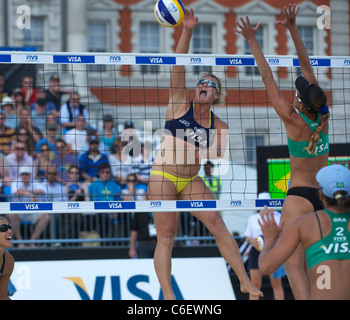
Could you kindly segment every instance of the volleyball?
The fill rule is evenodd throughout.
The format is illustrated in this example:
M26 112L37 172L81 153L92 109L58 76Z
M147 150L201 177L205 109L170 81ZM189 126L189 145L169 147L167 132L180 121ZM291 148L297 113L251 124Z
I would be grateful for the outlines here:
M168 27L174 27L178 25L182 22L185 14L185 8L180 0L158 0L154 8L154 14L157 22L163 26Z

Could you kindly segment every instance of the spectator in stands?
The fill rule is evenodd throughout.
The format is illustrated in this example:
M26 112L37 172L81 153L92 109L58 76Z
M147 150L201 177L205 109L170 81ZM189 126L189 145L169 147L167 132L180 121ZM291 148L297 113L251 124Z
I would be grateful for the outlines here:
M24 96L24 98L25 106L30 107L32 103L36 102L37 98L36 97L36 90L34 87L34 80L32 76L30 75L25 75L22 80L22 85L21 90Z
M24 96L20 88L15 88L17 89L14 89L11 95L13 102L14 100L15 107L14 112L17 118L18 119L19 119L22 109L23 109L27 106L25 106Z
M24 107L18 117L19 121L19 123L16 129L19 128L26 128L30 133L32 135L34 146L43 138L43 135L40 129L33 125L33 123L30 110Z
M40 202L45 201L45 185L32 179L32 167L28 166L21 166L19 169L19 181L13 181L11 185L11 192L12 202ZM50 218L49 214L19 214L17 215L9 215L9 220L13 227L13 230L16 240L23 240L21 225L30 225L32 230L30 240L37 240L49 224ZM34 247L36 246L33 242L30 246ZM24 247L24 244L19 244L19 247Z
M46 131L46 118L48 114L48 113L46 105L46 100L44 99L39 99L34 103L35 107L34 110L31 110L31 117L33 126L38 128L41 132L41 133L45 133Z
M58 75L57 74L53 74L49 79L49 87L46 91L46 98L48 102L54 104L55 106L55 110L59 113L61 107L62 95L67 93L71 93L73 91L70 89L66 89L61 87L60 84L60 79Z
M20 127L17 127L15 131L15 135L14 139L11 144L11 151L14 151L15 141L19 141L24 143L26 148L26 152L29 153L27 154L33 157L35 154L34 145L34 141L32 136L28 129Z
M132 172L132 167L129 162L124 162L122 159L122 154L123 148L127 144L119 139L117 139L113 144L112 148L111 149L111 153L108 157L112 172L112 176L119 184L123 185L126 183L127 175ZM125 156L129 157L128 155Z
M32 112L35 108L36 104L38 100L45 100L46 104L46 109L47 113L49 113L54 112L57 117L59 114L59 113L56 109L56 107L54 103L50 101L47 100L46 95L45 89L42 87L37 87L36 90L36 97L37 99L35 103L31 104L30 109Z
M46 193L47 201L51 202L68 201L68 197L66 191L66 190L62 184L58 181L57 176L57 168L54 166L49 166L47 169L46 173L47 177L47 181L46 185L47 191Z
M99 152L98 148L99 144L99 141L96 136L92 136L89 141L89 151L83 154L79 159L79 163L81 170L83 180L90 182L93 182L99 178L99 166L103 163L109 163L107 156L104 154Z
M70 94L70 98L69 99L66 103L61 106L60 111L60 123L64 129L69 130L75 127L75 121L78 115L83 115L87 124L89 121L89 117L87 108L82 104L80 102L80 96L78 92L75 91Z
M107 155L111 154L110 153L110 149L117 138L118 135L115 129L112 115L108 114L104 116L103 121L103 129L99 132L97 134L100 138L100 143L99 150Z
M5 125L6 118L4 113L0 112L0 152L4 153L5 154L9 154L10 152L10 148L11 142L14 138L15 137L15 133L14 129L10 128L6 126Z
M99 178L94 181L91 185L90 197L92 201L113 201L120 200L120 197L122 190L121 186L111 179L111 171L109 163L101 163L98 168L98 172Z
M137 156L132 158L133 171L136 175L138 182L146 186L148 185L149 178L152 167L154 161L154 157L152 147L152 143L147 141L143 144L141 144L141 151L140 155Z
M9 177L7 162L5 154L1 153L0 154L0 202L5 202L9 201L8 197L10 196L11 192L11 180Z
M210 161L208 160L204 166L204 175L201 176L206 185L212 192L217 200L220 198L221 190L222 186L222 182L221 178L212 174L213 172L214 164Z
M69 201L89 201L90 197L87 184L85 182L81 182L79 178L80 174L78 166L71 166L68 170L68 174L69 180L64 186L67 194L69 198Z
M5 115L6 120L5 121L5 126L9 128L14 129L16 128L18 124L18 120L17 117L14 112L14 102L12 98L10 97L6 97L4 98L3 98L1 106L2 106L2 111Z
M57 168L58 175L57 177L59 182L65 184L69 182L71 180L68 174L68 170L72 167L75 166L79 166L79 163L76 156L72 153L68 153L68 147L66 142L62 139L58 139L55 143L55 148L57 152L57 154L53 160L52 160L51 164L56 166Z
M54 216L55 220L55 225L56 227L54 231L55 233L54 237L59 238L77 238L78 236L77 227L76 227L78 220L78 215L74 214L66 213L61 213ZM57 176L57 170L56 166L50 166L47 170L47 201L54 202L58 202L62 201L66 202L70 200L66 189L64 185L59 182Z
M26 148L25 143L19 141L14 142L14 147L12 152L6 156L7 166L8 166L9 178L13 181L14 181L18 180L19 176L19 168L22 166L26 166L34 169L34 165L33 158L26 153Z
M72 151L78 154L82 153L84 149L88 149L87 133L86 126L86 121L84 115L78 115L75 120L75 127L69 130L64 134L64 138L67 144L69 144Z
M58 122L59 122L58 120L58 116L56 116L55 112L52 111L47 115L46 120L46 126L47 126L52 123L57 124L58 126L58 130L62 129L61 128L61 127Z
M57 171L56 166L51 166L51 163L52 159L54 158L54 154L50 149L49 145L46 143L42 143L36 157L34 162L35 170L35 179L39 181L44 181L47 177L49 167L53 167Z
M11 95L11 91L10 89L6 87L5 82L5 78L4 74L0 73L0 103L2 102L3 98L12 96Z
M125 201L136 201L145 200L144 197L147 189L146 189L139 185L137 179L136 174L132 173L131 173L127 175L126 186L127 187L123 188L121 195L122 195L122 200Z
M101 163L98 167L98 176L100 177L91 183L90 192L90 199L93 201L115 201L120 200L120 195L122 190L121 186L111 179L111 171L110 167L108 163ZM113 219L119 214L111 213L112 214L104 213L100 213L96 215L97 220L95 225L92 230L96 230L99 235L107 235L109 231L109 227L112 219Z
M44 138L39 141L36 145L36 150L35 148L36 153L40 153L40 149L42 144L44 143L48 144L50 151L52 151L56 156L57 152L55 147L55 143L57 139L58 131L58 125L55 123L51 123L47 125L47 133Z

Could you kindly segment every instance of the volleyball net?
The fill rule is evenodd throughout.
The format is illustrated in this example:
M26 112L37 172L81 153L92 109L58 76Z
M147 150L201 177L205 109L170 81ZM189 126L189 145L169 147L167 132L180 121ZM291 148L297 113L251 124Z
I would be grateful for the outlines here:
M6 122L14 131L1 138L2 156L1 166L2 192L0 211L7 214L40 213L91 213L136 212L217 210L230 212L256 210L266 206L280 209L287 191L290 174L288 154L286 150L287 138L284 127L269 101L253 56L148 54L0 52L0 70L12 101L2 96L2 109ZM210 71L219 77L227 93L224 105L216 107L212 111L229 125L229 142L224 157L218 160L211 160L214 175L222 180L217 201L149 201L143 195L147 187L147 175L161 141L169 95L169 81L173 65L186 65L186 77L189 95L193 97L201 71ZM349 125L350 81L350 57L311 57L311 62L320 85L326 91L331 112L330 123L330 163L336 162L348 165L350 161L350 130ZM294 81L301 73L299 62L296 56L265 56L273 71L274 76L286 99L292 103L295 93ZM145 182L138 183L136 197L128 194L128 175L133 173L145 178ZM29 165L31 177L29 191L33 193L36 187L43 191L36 194L18 193ZM111 185L98 172L97 163L109 163ZM98 142L99 155L93 160L87 155L94 140ZM129 158L121 163L117 154L120 147L129 152ZM80 175L73 184L69 173L70 167L76 167ZM57 160L58 146L65 149L65 155L69 161ZM258 200L258 192L268 191L272 199ZM27 162L16 160L24 144ZM87 187L84 196L76 194L84 182ZM26 95L25 85L31 87L31 92L36 91L36 97ZM64 105L76 105L76 116ZM199 175L204 177L205 158ZM78 114L83 114L85 122L78 120ZM64 93L55 96L59 86ZM90 179L81 172L93 174ZM107 128L107 121L112 123L112 129ZM31 110L28 115L23 109ZM51 174L60 177L52 179ZM146 147L151 149L146 154Z

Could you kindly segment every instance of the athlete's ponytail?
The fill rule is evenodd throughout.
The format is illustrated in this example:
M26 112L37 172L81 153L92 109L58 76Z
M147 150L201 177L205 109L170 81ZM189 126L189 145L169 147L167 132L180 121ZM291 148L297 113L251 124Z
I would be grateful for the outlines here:
M320 122L317 128L312 134L310 138L308 146L303 148L311 154L316 154L316 146L319 140L320 132L324 126L327 122L330 116L330 113L327 104L327 97L325 93L319 86L315 85L311 85L309 91L309 99L310 103L309 105L311 113L320 113Z

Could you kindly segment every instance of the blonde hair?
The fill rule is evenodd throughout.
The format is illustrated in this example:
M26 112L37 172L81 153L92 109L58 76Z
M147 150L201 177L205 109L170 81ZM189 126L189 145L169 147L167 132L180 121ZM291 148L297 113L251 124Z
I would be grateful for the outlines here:
M199 77L201 79L205 77L211 77L215 79L218 83L219 91L219 95L220 95L218 99L214 100L213 105L222 105L225 103L226 93L227 95L225 88L222 87L221 80L215 75L209 72L204 71L204 72L201 73Z
M307 151L311 154L317 155L316 154L316 147L320 137L320 132L328 120L330 116L330 113L328 112L323 115L320 116L321 121L319 125L315 131L312 134L310 138L308 146L303 149Z

